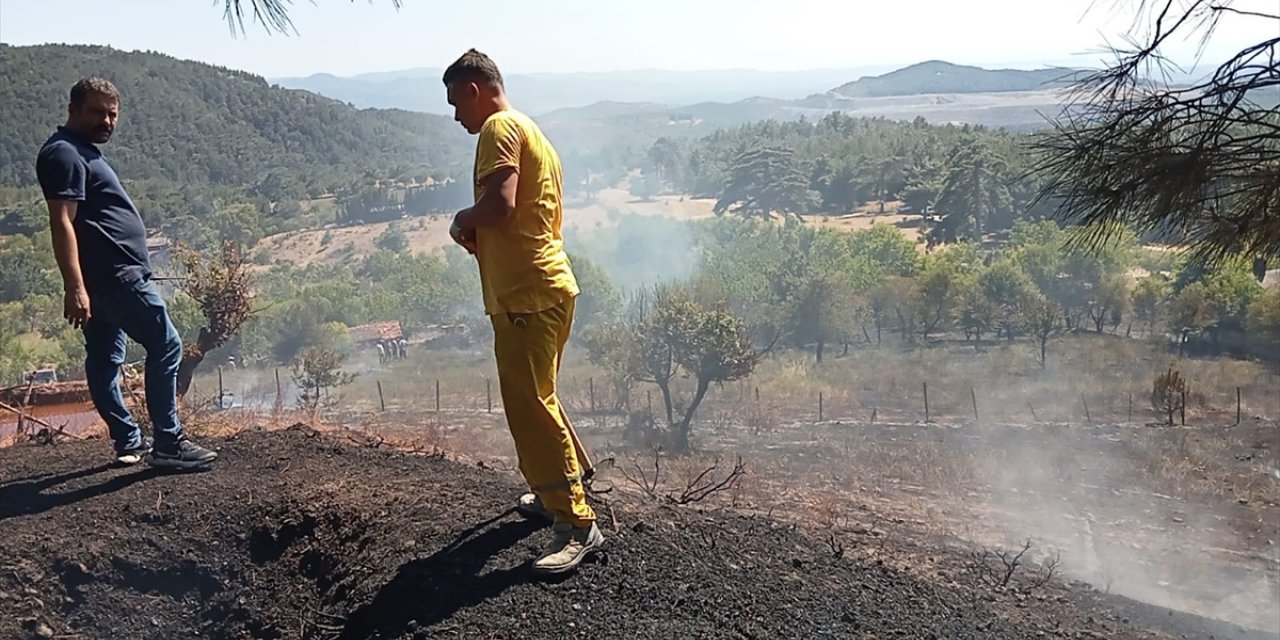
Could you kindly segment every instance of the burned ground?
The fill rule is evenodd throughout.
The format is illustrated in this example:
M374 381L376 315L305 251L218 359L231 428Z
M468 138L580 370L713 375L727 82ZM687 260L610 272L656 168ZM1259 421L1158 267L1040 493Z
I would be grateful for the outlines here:
M1036 588L1015 582L1003 590L980 585L958 570L927 578L894 566L895 543L880 544L881 559L837 549L791 525L734 513L645 505L617 496L601 512L607 551L572 576L554 581L532 580L527 564L549 534L507 509L520 487L509 475L433 456L361 446L301 427L279 432L251 431L216 442L223 456L212 472L175 475L96 464L108 451L104 441L16 446L0 453L0 638L313 638L336 639L457 637L474 638L633 637L638 638L888 638L1062 638L1264 637L1234 628L1055 583Z

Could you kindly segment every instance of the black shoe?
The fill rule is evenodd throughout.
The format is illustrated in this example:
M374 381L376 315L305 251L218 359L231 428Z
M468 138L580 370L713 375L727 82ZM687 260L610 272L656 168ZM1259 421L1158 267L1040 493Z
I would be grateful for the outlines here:
M153 445L153 439L143 436L138 446L116 452L114 459L115 464L123 466L132 466L141 462L152 451Z
M150 466L161 468L190 469L205 467L217 459L218 453L200 446L184 437L171 445L156 445L145 459Z

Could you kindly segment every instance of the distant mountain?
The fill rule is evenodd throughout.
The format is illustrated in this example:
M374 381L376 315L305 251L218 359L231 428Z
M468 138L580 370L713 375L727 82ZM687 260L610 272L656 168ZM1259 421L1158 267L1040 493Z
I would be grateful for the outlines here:
M964 66L936 60L920 63L877 76L868 76L839 86L829 92L839 97L852 98L958 93L985 93L1045 90L1065 86L1079 71L1062 68L1050 68L1031 70L1006 69L990 70L972 66Z
M402 171L416 174L443 173L466 162L470 143L460 128L448 118L400 110L361 110L317 94L274 87L260 76L154 53L128 52L100 46L6 46L0 54L0 186L21 186L34 184L34 157L41 143L66 118L67 91L80 77L97 74L112 80L123 93L119 132L104 149L125 179L251 187L269 178L309 186L350 180L352 176L397 177Z
M563 73L509 74L505 80L513 101L529 114L538 115L561 109L601 103L624 103L643 102L673 104L692 104L706 102L733 102L757 96L785 99L797 99L820 92L859 73L879 72L885 67L859 69L845 69L774 72L747 70L701 71L669 71L647 70L591 73ZM284 87L313 91L360 107L397 108L445 114L449 112L440 78L444 71L430 67L343 77L321 74L298 78L279 78L272 81Z

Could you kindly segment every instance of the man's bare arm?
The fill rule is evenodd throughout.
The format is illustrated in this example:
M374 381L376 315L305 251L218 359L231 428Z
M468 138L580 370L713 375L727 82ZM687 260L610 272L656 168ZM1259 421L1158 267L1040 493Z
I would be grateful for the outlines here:
M73 225L78 205L77 201L51 199L47 201L49 212L54 254L63 279L64 291L64 316L73 326L80 327L89 319L89 301L78 257L78 245Z
M459 226L465 229L500 226L506 222L513 214L516 206L516 197L519 174L514 167L505 167L494 172L485 178L481 197L474 206L459 213L455 220Z
M52 242L56 260L64 282L64 290L69 291L84 289L83 277L78 260L78 245L74 230L73 223L79 202L68 200L47 200L52 234Z

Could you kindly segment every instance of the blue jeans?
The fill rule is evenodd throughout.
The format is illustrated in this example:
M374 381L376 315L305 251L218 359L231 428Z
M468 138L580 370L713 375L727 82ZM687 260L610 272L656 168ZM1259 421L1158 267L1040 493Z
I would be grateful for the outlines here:
M176 378L182 355L182 342L169 317L165 303L152 281L145 279L129 284L121 284L108 290L91 293L91 316L84 328L86 352L85 370L90 395L99 414L106 423L117 452L137 447L142 443L142 432L125 406L118 381L120 367L125 361L127 335L146 350L145 383L147 410L153 424L156 444L162 446L177 442L183 435L176 408Z

